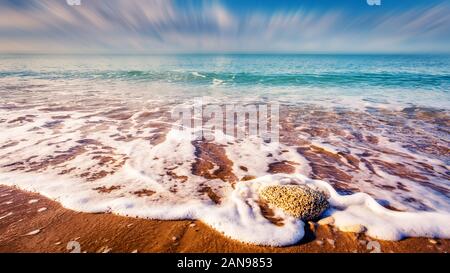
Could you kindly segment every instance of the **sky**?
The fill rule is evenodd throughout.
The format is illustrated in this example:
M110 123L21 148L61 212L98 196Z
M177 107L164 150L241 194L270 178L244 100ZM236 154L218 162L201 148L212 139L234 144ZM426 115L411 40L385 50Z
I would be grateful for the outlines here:
M366 0L231 0L214 1L186 0L0 0L0 53L209 53L220 52L261 53L265 52L306 53L450 53L450 0L380 0L381 5L369 5ZM80 1L80 5L69 5L68 2Z

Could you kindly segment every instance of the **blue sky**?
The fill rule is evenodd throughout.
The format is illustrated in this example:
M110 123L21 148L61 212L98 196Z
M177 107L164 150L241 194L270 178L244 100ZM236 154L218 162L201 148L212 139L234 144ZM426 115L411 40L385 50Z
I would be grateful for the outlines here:
M250 52L365 53L391 52L400 53L425 52L450 52L450 0L381 0L381 6L369 6L366 0L287 0L283 1L267 0L192 1L180 0L81 0L81 6L70 6L63 0L0 0L0 52L90 53L158 53L201 52Z

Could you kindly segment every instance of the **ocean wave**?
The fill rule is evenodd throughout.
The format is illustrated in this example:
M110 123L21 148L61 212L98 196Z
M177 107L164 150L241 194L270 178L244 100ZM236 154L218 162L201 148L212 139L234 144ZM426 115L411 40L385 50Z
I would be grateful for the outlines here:
M6 71L0 72L0 78L17 77L36 79L65 79L69 80L78 79L136 81L140 82L144 81L153 81L168 82L186 84L209 85L212 83L225 83L232 86L296 86L319 87L349 87L406 88L415 89L419 88L426 89L435 89L450 90L450 75L444 74L400 73L370 73L364 72L320 73L314 74L308 73L296 74L298 73L278 74L242 73L219 72L163 71L129 70L131 71L68 71L54 72L16 71Z

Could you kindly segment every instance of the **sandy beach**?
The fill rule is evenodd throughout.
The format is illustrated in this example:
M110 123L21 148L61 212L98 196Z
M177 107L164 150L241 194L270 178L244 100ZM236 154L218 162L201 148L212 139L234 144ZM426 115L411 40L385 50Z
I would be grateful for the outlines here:
M81 252L96 253L108 252L115 253L179 252L214 253L218 252L233 253L285 252L290 253L324 253L328 252L369 253L379 250L384 253L447 253L450 249L450 240L421 238L410 238L396 242L375 240L361 234L339 232L331 226L309 223L307 234L301 242L292 246L282 247L267 247L245 244L228 238L199 221L168 221L136 219L101 213L97 214L80 213L63 208L58 204L38 194L26 192L9 187L0 186L0 245L0 252L58 252L66 253L77 250L72 242L79 242ZM10 204L6 203L14 197L15 202Z

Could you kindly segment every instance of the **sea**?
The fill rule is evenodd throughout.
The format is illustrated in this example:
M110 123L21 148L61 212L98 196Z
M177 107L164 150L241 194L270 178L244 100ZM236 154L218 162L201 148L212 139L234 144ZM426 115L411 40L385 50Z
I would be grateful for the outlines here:
M398 240L408 236L450 238L450 55L417 55L249 54L97 55L13 54L0 56L0 184L35 192L57 201L66 208L84 212L102 212L134 217L165 220L198 219L233 239L261 245L281 246L295 244L304 236L304 221L292 217L280 208L272 207L275 216L283 220L282 226L272 223L260 206L259 191L269 185L300 184L322 191L328 196L330 205L323 217L332 216L336 227L345 230L360 224L369 236L385 240ZM257 136L235 137L219 131L214 140L191 139L196 127L181 129L171 113L174 108L195 106L199 100L205 105L225 106L230 105L279 105L279 142L268 142Z

